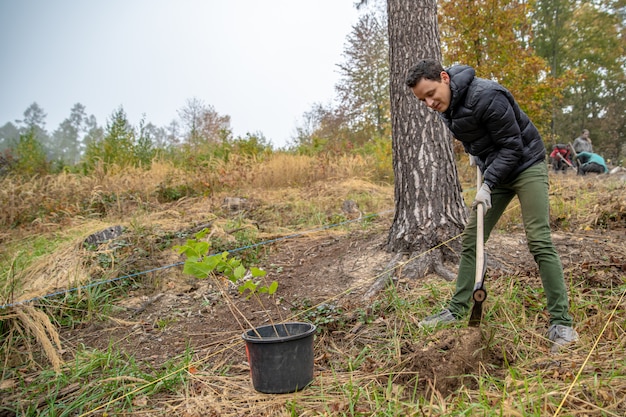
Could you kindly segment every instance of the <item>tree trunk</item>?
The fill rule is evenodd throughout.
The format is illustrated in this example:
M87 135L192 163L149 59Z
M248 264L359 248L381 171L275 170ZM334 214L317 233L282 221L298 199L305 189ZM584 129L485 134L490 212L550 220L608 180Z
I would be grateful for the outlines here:
M395 217L387 238L387 250L409 254L411 260L402 268L403 274L418 278L434 270L448 279L455 277L441 268L445 260L458 260L455 249L459 247L459 239L449 241L462 231L467 220L467 210L461 195L461 187L458 179L450 133L437 114L417 100L405 83L406 72L418 59L427 58L441 59L436 0L405 1L401 0L388 0L388 22L390 53L390 87L392 126L393 165L395 177Z

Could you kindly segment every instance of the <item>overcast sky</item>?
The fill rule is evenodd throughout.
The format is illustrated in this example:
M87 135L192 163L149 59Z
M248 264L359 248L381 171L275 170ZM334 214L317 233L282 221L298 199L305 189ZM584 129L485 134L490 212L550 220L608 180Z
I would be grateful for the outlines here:
M68 116L73 105L78 102L86 106L86 113L95 115L99 125L104 126L113 112L122 105L131 124L137 127L142 117L160 127L169 125L188 99L196 98L213 107L219 114L231 116L231 126L236 137L259 131L276 146L284 146L293 135L302 115L316 102L329 103L335 96L334 87L339 78L336 65L341 62L346 39L360 15L351 0L0 0L0 126L22 118L26 108L36 101L47 115L45 128L51 133Z

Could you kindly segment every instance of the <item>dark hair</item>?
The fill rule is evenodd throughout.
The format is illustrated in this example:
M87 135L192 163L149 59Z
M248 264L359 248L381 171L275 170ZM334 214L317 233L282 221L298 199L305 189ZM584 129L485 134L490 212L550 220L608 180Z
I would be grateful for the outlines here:
M406 78L406 85L411 88L415 87L422 79L426 79L436 81L441 81L441 73L444 69L440 62L432 59L422 59L415 65L408 70Z

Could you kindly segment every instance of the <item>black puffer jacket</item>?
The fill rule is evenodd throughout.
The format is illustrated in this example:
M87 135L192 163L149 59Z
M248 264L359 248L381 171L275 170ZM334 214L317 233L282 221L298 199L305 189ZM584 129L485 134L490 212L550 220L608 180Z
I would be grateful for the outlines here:
M507 183L513 180L523 171L529 167L545 160L545 149L538 130L521 109L509 91L496 82L476 77L474 68L463 65L457 65L445 70L450 76L451 102L447 111L440 115L455 137L462 142L466 151L475 157L484 177L484 182L491 187Z

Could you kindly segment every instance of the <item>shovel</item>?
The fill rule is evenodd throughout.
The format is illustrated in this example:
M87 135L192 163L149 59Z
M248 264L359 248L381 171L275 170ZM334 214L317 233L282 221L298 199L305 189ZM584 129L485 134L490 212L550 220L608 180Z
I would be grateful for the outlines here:
M568 161L562 154L558 153L558 155L562 161L566 163L569 167L574 168L573 164Z
M474 303L469 320L469 327L476 327L480 326L482 315L482 304L488 295L484 287L484 278L486 270L484 250L484 216L485 208L483 204L476 205L477 217L476 248L476 265L475 282L473 296ZM480 169L477 164L477 191L480 187L482 182L482 177Z

